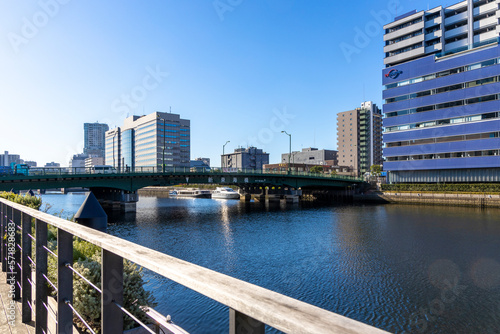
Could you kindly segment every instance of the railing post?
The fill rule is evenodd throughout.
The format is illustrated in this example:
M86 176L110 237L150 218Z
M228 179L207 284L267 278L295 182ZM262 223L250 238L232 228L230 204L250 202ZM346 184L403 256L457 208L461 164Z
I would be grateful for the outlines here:
M4 268L3 263L5 262L5 258L6 254L4 250L4 238L3 238L5 230L4 226L6 225L5 220L6 222L5 215L5 211L6 207L4 203L0 203L0 258L2 270L2 272L6 271L2 268Z
M12 299L17 300L21 299L21 291L22 283L21 268L22 270L21 261L21 250L18 248L21 247L21 231L18 230L17 226L21 224L21 212L13 208L12 211L12 226L8 226L13 228L14 238L14 242L12 246L14 247L14 265L10 268L11 274L11 278L15 279L15 287L14 294ZM7 239L10 240L10 238Z
M246 315L230 308L229 311L230 315L229 324L230 325L229 332L231 334L265 334L265 324Z
M101 282L101 287L102 291L101 298L101 323L102 333L117 334L121 334L123 331L123 312L113 303L117 303L123 306L123 258L115 254L104 249L102 249Z
M57 290L57 333L72 333L73 312L67 303L73 304L73 274L70 268L66 267L66 263L72 265L73 259L73 235L61 229L58 229L57 236L58 269Z
M32 258L32 239L27 235L32 233L31 228L32 230L31 217L27 214L22 212L22 323L29 323L32 319L32 313L31 309L29 305L32 304L32 287L30 283L32 270L30 261L28 257Z
M9 222L10 216L11 211L9 206L6 204L4 204L3 217L3 224L1 233L2 245L2 272L7 272L7 257L8 259L7 250L7 227Z
M47 247L47 224L40 220L36 219L35 223L36 229L36 276L35 280L36 288L35 292L36 300L36 308L35 320L36 334L40 334L47 333L47 317L48 315L46 305L48 305L48 287L44 275L47 276L47 253L43 246Z

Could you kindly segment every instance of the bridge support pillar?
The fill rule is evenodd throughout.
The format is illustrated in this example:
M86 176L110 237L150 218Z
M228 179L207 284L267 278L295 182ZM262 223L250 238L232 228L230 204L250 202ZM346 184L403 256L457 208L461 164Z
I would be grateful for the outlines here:
M261 202L265 202L266 196L266 189L263 187L255 187L251 188L251 197L255 200L253 201Z
M284 200L286 203L293 204L299 203L300 198L302 195L302 190L288 189L289 190L285 190Z
M136 192L132 192L119 189L107 188L91 188L90 190L92 191L98 200L101 205L105 210L109 210L127 212L136 212L136 204L138 200L138 196Z
M266 189L265 201L271 203L280 202L280 199L284 197L284 189L280 188L267 188L269 189Z
M240 197L240 201L247 202L249 202L251 199L251 193L249 189L249 187L240 187L239 191Z

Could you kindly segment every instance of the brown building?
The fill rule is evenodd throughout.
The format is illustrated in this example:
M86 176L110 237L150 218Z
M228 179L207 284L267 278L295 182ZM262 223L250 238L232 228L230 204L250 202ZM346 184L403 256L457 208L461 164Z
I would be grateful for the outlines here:
M293 172L310 172L310 169L315 166L323 167L323 173L331 174L334 170L338 175L353 175L352 169L347 166L327 165L329 164L318 165L314 165L299 163L290 163L290 170ZM266 172L266 171L275 173L278 172L285 174L288 172L288 163L277 163L275 164L267 164L263 166L263 171Z
M343 112L337 113L337 134L338 156L338 164L341 166L349 166L357 176L362 175L370 170L371 165L378 164L382 164L382 117L380 109L370 101L362 103L361 108Z

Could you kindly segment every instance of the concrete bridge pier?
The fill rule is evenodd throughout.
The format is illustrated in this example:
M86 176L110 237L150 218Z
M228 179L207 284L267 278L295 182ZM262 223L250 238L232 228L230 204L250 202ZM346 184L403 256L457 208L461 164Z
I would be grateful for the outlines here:
M265 187L251 187L250 190L251 196L254 200L255 201L264 203L266 199L266 191Z
M266 189L266 193L265 198L266 203L273 203L280 202L281 199L284 198L284 189L280 187L269 187Z
M293 204L299 203L300 199L300 198L302 195L302 190L300 189L294 189L290 188L284 191L284 200L286 203Z
M240 201L247 202L249 202L251 199L251 194L250 187L240 187L239 191L240 197Z
M119 189L109 188L91 188L90 190L92 191L98 200L102 207L106 210L118 211L127 212L136 212L136 204L138 200L138 196L136 192L133 192Z

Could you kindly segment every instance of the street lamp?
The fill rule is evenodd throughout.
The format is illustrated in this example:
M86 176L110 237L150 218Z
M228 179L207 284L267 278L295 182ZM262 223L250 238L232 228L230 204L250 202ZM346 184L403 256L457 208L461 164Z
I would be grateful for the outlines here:
M163 139L162 157L162 173L166 172L165 171L165 140L166 136L165 129L165 125L166 121L158 115L157 117L159 121L160 120L163 121L163 135L164 141Z
M290 174L291 169L290 166L291 150L291 134L290 134L283 130L283 131L280 132L283 133L284 133L289 136L289 149L288 166L288 173Z
M224 167L225 163L225 156L224 158L225 151L225 146L230 142L229 140L223 145L223 149L222 162L222 166L220 167Z

